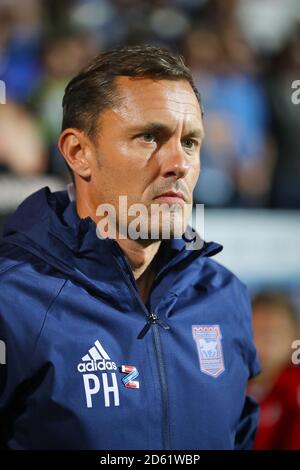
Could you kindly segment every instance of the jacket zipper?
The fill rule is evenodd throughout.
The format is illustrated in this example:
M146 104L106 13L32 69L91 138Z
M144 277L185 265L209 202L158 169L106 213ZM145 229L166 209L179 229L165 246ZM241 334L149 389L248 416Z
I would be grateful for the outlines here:
M164 363L163 358L159 328L158 330L157 324L153 324L153 333L155 348L158 364L160 380L162 396L163 421L163 436L164 450L170 450L170 438L169 419L169 415L168 390Z
M158 318L158 316L153 312L148 313L148 317L147 322L139 334L137 338L138 339L142 339L146 334L148 332L152 325L157 324L162 327L166 330L169 330L170 328L171 327Z
M169 414L168 390L164 363L160 336L158 326L162 327L166 330L170 330L170 326L165 323L161 320L158 317L155 313L148 310L137 291L124 273L122 266L120 266L119 261L115 259L118 268L129 289L134 295L142 309L146 314L147 320L146 324L139 334L137 338L142 339L153 325L154 348L157 360L161 390L163 417L163 450L169 450L170 448ZM125 258L125 263L130 267L126 259Z

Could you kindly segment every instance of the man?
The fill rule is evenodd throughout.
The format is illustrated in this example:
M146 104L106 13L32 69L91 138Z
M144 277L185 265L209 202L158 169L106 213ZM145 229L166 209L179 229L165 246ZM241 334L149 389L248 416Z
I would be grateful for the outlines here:
M255 450L300 450L300 381L299 354L300 350L299 331L299 323L296 310L288 295L274 292L260 292L253 300L253 328L255 341L263 372L255 379L251 383L249 390L260 404L260 418L255 443Z
M201 249L188 249L184 239L176 237L181 222L183 235L190 213L182 209L192 204L192 195L199 173L199 154L203 136L201 103L189 71L180 58L163 49L149 46L115 48L100 55L67 86L63 102L63 129L59 141L60 150L73 174L75 185L71 202L66 192L56 193L43 189L26 200L8 223L1 248L0 335L6 346L6 363L1 366L0 400L2 439L7 448L18 449L234 449L251 447L257 422L257 406L245 393L248 379L259 371L252 339L250 309L245 287L227 270L209 258L222 249L216 243L205 243ZM139 220L140 236L125 236L134 220L133 208L137 204L146 209ZM151 212L153 206L162 206L161 215L169 216L170 240L163 237L163 217L155 218L157 211ZM124 222L120 199L126 197L128 220ZM109 207L116 210L115 221Z

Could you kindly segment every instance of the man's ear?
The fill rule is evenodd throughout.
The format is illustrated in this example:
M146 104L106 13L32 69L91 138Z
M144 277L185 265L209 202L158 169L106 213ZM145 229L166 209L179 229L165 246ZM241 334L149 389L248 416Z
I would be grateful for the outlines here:
M85 179L91 178L91 156L92 154L89 139L85 136L83 132L77 129L71 128L66 128L61 134L59 138L58 145L59 149L66 161L66 162L73 172L78 175Z

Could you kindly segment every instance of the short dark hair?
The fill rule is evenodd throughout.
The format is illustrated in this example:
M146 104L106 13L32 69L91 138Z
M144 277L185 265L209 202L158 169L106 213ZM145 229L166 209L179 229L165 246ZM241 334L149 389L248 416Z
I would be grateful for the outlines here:
M97 133L97 122L101 111L113 106L119 97L115 78L121 76L127 76L135 78L144 78L178 80L186 80L191 86L197 98L202 112L201 98L193 80L191 72L185 64L182 57L164 48L148 45L129 46L117 47L100 54L76 76L67 84L63 100L63 113L62 130L71 127L85 131L92 139Z

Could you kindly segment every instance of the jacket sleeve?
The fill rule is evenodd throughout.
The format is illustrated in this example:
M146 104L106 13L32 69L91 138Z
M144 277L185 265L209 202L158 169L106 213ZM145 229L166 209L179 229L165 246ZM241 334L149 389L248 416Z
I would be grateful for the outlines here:
M235 450L252 450L257 429L259 416L259 409L258 405L252 397L246 396L242 413L237 429L235 443Z
M241 333L243 337L245 348L245 360L247 363L249 373L248 380L259 374L261 371L256 349L253 339L252 320L252 309L248 293L246 287L242 284L240 303L242 315L241 320ZM246 396L245 399L243 409L237 426L235 444L235 450L249 450L253 448L254 441L257 429L259 417L259 407L256 401L251 396Z
M34 372L33 364L35 356L34 351L46 318L47 312L57 294L57 292L61 285L61 281L52 282L50 280L41 287L41 279L30 265L20 264L0 270L0 282L1 286L0 293L0 448L3 448L8 441L14 418L20 411L24 405L24 398L32 376Z

